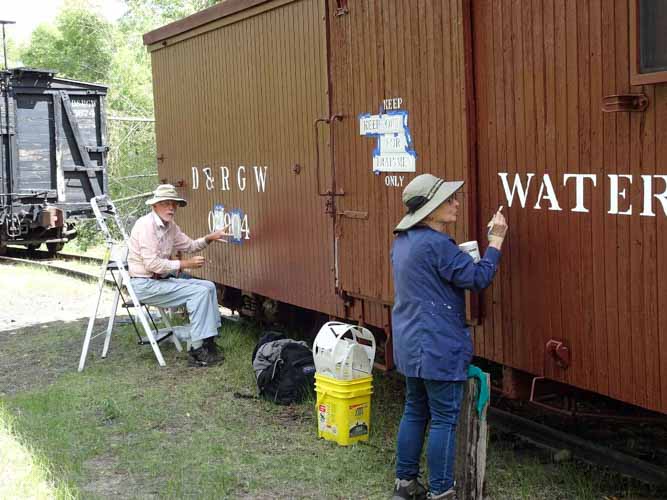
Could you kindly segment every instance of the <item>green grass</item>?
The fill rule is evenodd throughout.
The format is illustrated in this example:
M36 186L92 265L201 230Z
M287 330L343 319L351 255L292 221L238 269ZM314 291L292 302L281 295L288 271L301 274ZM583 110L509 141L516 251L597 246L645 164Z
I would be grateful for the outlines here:
M98 243L92 246L88 246L87 244L80 245L81 241L75 239L65 244L63 251L65 253L75 255L80 255L92 257L103 258L106 251L106 247L103 243ZM129 233L129 227L128 230Z
M4 407L0 405L0 498L45 499L55 498L60 499L70 499L72 495L67 486L61 483L57 484L52 483L49 479L50 474L47 465L34 454L30 448L17 440L12 431L13 417L7 413Z
M168 367L159 368L150 348L137 346L128 327L116 328L108 359L99 359L100 342L95 342L84 373L75 372L85 324L58 322L12 335L0 332L0 430L25 450L32 462L12 467L29 470L27 483L53 490L45 497L125 498L385 498L393 479L395 437L402 407L402 382L398 376L375 375L370 442L345 448L316 438L314 400L290 408L238 396L256 394L250 356L260 332L252 325L225 323L221 342L227 358L223 365L207 369L187 369L185 357L170 346L162 348ZM488 469L489 496L494 499L599 499L606 495L647 497L647 490L612 474L575 463L553 464L547 455L519 446L513 438L499 435L490 442Z

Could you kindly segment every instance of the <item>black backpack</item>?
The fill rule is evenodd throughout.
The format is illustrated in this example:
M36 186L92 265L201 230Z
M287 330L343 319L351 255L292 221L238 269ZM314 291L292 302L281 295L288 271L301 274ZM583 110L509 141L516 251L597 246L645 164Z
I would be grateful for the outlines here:
M283 345L280 355L273 364L261 371L257 379L257 383L260 396L270 401L280 404L287 405L300 402L313 393L314 387L315 366L311 350L302 344L294 341Z
M258 341L256 345L253 350L252 355L251 362L254 362L257 352L263 345L267 343L272 341L286 339L287 337L283 334L279 332L268 330L270 331L265 331Z

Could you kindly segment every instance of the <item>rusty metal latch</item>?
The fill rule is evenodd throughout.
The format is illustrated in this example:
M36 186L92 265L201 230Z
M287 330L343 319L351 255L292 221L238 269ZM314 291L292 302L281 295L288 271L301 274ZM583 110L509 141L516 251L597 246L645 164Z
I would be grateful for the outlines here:
M337 0L336 3L337 7L335 12L335 16L341 16L345 15L349 13L348 2L347 0Z
M554 339L550 339L546 344L546 349L547 353L551 355L554 359L557 365L561 368L565 369L569 367L570 363L570 352L569 348L565 345L563 341L558 340Z
M368 219L368 212L366 211L362 211L346 210L342 212L337 215L341 217L346 217L352 219Z
M649 103L649 98L644 94L624 94L620 95L611 95L603 97L601 108L603 112L641 112L647 110Z

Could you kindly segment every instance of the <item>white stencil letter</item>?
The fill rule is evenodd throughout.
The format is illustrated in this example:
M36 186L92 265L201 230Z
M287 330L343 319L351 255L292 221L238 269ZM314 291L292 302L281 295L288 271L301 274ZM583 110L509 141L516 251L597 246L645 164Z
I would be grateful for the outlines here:
M268 167L266 166L261 167L255 166L253 168L254 170L255 178L258 192L265 192L266 185L267 171Z
M497 173L501 178L508 206L511 208L515 193L518 189L519 200L522 208L525 208L525 205L528 192L534 173L530 173L526 174L528 178L525 190L521 182L519 174L515 174L513 185L511 191L507 179L508 173Z
M632 185L632 175L620 174L608 174L610 181L610 207L608 213L616 215L632 215L632 206L630 203L628 210L619 213L619 198L627 199L626 190L619 191L619 178L624 178L629 180Z
M240 190L243 191L245 190L246 186L245 172L246 168L245 166L239 166L237 172L237 183Z
M582 212L586 213L590 211L584 206L584 183L585 179L592 179L594 188L596 185L597 176L594 174L564 174L563 181L563 185L565 186L570 178L576 178L575 188L576 202L576 206L571 210L574 212Z
M192 166L192 189L194 190L198 190L199 186L199 172L196 166Z
M536 209L542 209L540 204L543 199L549 200L550 204L549 210L560 211L562 210L558 202L549 174L544 174L542 183L538 194L536 203L534 207ZM545 188L546 190L546 194L544 194Z
M207 190L212 190L214 186L214 178L212 174L212 171L210 167L207 167L202 170L206 177L206 186Z

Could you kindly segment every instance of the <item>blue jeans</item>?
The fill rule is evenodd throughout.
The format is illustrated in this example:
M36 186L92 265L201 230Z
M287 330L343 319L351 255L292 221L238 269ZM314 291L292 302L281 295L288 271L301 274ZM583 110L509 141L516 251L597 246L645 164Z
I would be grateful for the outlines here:
M431 424L427 449L427 461L429 472L429 489L433 495L441 494L454 486L454 465L456 445L456 429L464 388L464 382L454 382L430 380L413 377L406 377L406 398L404 411L399 427L397 449L396 477L400 479L412 479L418 477L420 458L424 442L427 423L431 419Z

